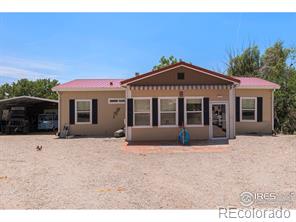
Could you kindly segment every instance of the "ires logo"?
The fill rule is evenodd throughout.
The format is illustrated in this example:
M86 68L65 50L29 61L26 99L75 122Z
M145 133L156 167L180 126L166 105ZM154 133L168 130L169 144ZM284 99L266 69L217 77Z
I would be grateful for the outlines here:
M242 206L247 207L248 207L252 205L256 202L257 203L269 203L282 202L286 202L291 201L294 193L292 192L291 192L287 194L278 194L274 192L242 192L240 195L240 202Z
M270 192L265 192L267 193L255 193L254 196L255 194L255 199L258 201L275 201L277 197L276 193L272 192L268 193Z

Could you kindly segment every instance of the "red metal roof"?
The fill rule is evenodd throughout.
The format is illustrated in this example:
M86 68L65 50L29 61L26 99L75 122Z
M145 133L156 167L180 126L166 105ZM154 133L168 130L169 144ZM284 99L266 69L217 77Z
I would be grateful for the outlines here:
M224 75L220 73L215 72L204 68L187 63L182 61L165 67L160 69L143 74L137 76L121 81L121 84L127 84L132 82L137 81L143 78L157 74L167 70L170 69L180 66L183 66L191 68L196 70L202 73L215 76L219 78L222 78L229 81L239 83L239 80L229 76Z
M64 83L57 86L52 89L55 91L61 91L66 90L64 91L85 90L98 90L102 89L103 90L122 89L120 84L127 84L138 80L158 73L181 65L186 66L190 68L195 69L203 73L215 76L237 83L241 83L237 86L240 88L260 88L279 89L280 87L278 84L262 79L255 77L241 77L231 76L233 77L228 76L218 73L196 66L183 62L178 63L174 64L161 69L143 74L132 78L126 79L79 79Z
M260 78L254 77L238 77L232 76L236 79L240 80L240 84L239 87L242 88L272 88L277 89L281 87L277 84Z
M57 90L55 91L66 89L87 89L92 88L90 89L99 88L113 89L120 88L120 81L121 83L122 79L78 79L76 80L72 80L72 81L61 84L53 88L53 90Z

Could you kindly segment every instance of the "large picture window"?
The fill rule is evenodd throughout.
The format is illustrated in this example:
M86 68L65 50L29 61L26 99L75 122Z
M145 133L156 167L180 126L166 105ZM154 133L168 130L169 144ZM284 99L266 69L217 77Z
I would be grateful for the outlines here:
M91 123L91 108L92 110L91 100L76 100L76 114L75 119L77 124L82 123L80 124L87 123Z
M150 126L151 124L151 99L134 99L134 126Z
M185 105L186 112L185 116L186 114L185 122L187 126L199 126L203 125L203 99L201 98L186 98L186 107Z
M175 98L160 98L159 101L159 112L160 126L176 126L177 124L177 99Z
M255 97L241 97L241 121L257 121L257 98Z

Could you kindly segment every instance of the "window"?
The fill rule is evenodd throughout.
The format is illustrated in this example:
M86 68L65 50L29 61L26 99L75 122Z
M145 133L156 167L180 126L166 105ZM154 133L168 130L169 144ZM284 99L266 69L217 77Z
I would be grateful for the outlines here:
M180 80L184 80L184 79L185 76L183 72L179 72L181 73L177 73L177 79Z
M241 97L241 121L248 121L252 122L257 121L257 98L255 97Z
M91 123L91 115L92 109L91 100L76 100L76 113L75 117L76 123L82 123L80 124L87 123Z
M185 106L186 112L186 117L185 122L187 126L199 126L203 125L203 98L186 98L186 108Z
M108 100L108 104L125 104L125 99L123 98L109 98Z
M160 98L159 101L159 120L160 126L176 126L177 124L177 99L175 98Z
M150 126L151 124L151 99L134 99L134 126Z

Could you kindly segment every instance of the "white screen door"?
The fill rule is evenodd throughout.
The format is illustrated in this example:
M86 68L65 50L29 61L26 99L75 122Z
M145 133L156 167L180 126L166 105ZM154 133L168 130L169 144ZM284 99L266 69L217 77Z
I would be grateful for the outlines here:
M211 104L210 115L211 115L210 122L210 134L212 139L227 138L228 138L228 125L227 120L228 122L227 113L227 107L226 103L213 103Z

